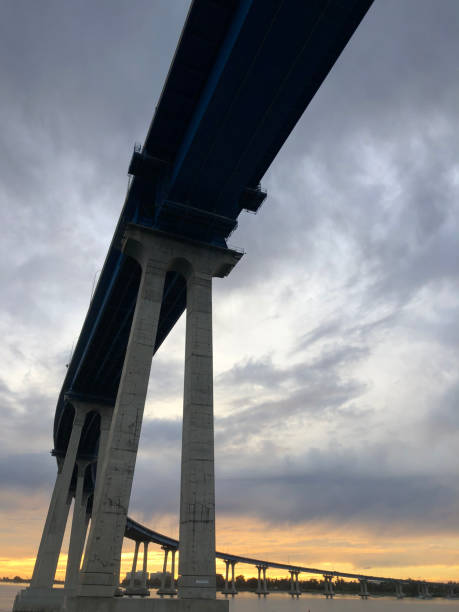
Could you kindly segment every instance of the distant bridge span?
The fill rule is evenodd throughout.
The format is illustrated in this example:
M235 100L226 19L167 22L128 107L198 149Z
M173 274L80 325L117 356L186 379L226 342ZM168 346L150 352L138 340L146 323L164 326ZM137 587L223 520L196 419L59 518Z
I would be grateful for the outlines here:
M390 582L403 585L416 584L420 582L433 586L438 585L444 586L444 583L438 583L430 581L422 581L370 575L359 573L352 573L335 570L320 568L313 568L304 566L281 563L234 554L216 551L216 557L220 560L245 564L256 566L265 566L266 568L281 569L288 571L297 571L302 573L322 575L358 580L365 580L369 582ZM128 517L125 532L125 537L138 542L150 542L172 549L179 550L179 541L175 539L155 531Z

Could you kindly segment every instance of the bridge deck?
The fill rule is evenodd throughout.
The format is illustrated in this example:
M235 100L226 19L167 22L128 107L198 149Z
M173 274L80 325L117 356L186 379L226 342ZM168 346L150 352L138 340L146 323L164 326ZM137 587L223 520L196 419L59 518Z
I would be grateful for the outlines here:
M216 552L216 558L255 566L259 565L263 565L274 569L297 570L303 573L323 575L353 579L364 579L370 582L389 582L405 584L411 584L418 581L407 579L390 578L361 574L350 573L337 570L323 569L280 563L222 552ZM179 549L179 541L154 531L128 517L126 528L125 536L130 539L141 542L146 541L151 542L174 549Z
M226 247L226 239L236 226L239 213L245 208L255 211L264 199L259 182L371 5L373 0L310 0L306 2L284 2L280 0L193 0L167 79L143 147L135 150L129 169L132 179L114 235L59 396L54 423L54 443L56 454L65 453L72 421L65 412L66 396L111 404L115 402L139 285L140 269L134 261L121 253L121 241L127 223L140 224L197 240ZM185 288L182 276L172 273L167 275L156 344L157 350L185 309ZM86 455L94 454L97 445L98 431L95 423L86 427L80 451Z

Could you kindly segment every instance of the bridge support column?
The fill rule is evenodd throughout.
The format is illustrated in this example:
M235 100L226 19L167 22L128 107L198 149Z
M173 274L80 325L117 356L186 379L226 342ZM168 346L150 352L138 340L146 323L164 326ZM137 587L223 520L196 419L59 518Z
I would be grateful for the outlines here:
M368 589L368 584L367 580L363 579L360 579L360 597L363 599L368 599L369 594Z
M265 595L269 594L268 587L267 589L266 572L266 566L263 566L263 587L264 595Z
M148 542L144 540L143 545L144 549L143 554L143 568L140 580L137 576L137 572L138 554L141 542L136 540L133 562L129 584L125 592L126 595L133 596L147 597L150 593L146 586L148 553Z
M69 491L82 430L87 411L85 404L72 403L75 413L71 433L64 460L58 460L58 471L39 548L31 581L30 586L19 593L16 597L13 608L16 612L34 610L34 612L60 610L65 593L65 589L53 589L54 580L71 502Z
M402 583L401 582L397 582L395 583L396 591L395 593L397 598L400 599L404 598L403 587Z
M143 546L144 544L143 559L142 584L143 593L141 595L144 597L149 596L150 593L147 587L147 579L148 549L149 542L144 540Z
M290 576L290 589L289 593L292 597L296 595L295 575L295 570L289 570Z
M177 549L171 549L172 558L171 569L171 578L170 591L170 595L173 596L177 594L177 592L175 580L175 558L177 551Z
M136 243L135 254L142 268L139 290L115 406L107 442L107 448L98 479L100 484L96 497L83 567L80 576L80 586L78 594L83 597L112 597L118 584L119 565L136 458L151 365L156 339L157 327L161 305L167 264L167 255L159 249L155 250L146 240L145 244ZM88 607L83 601L74 604L82 610Z
M66 572L65 583L66 595L68 596L72 591L75 592L78 585L79 573L89 520L89 515L87 512L88 494L84 492L84 483L86 470L90 462L82 460L77 460L77 481L74 502L74 506Z
M225 582L223 592L221 593L226 595L231 593L230 589L229 588L229 572L230 560L226 559L225 560Z
M454 583L450 583L448 586L448 593L447 597L450 598L455 598L455 585Z
M93 514L77 596L68 600L66 609L78 612L85 612L95 598L111 598L115 594L119 564L150 371L155 346L165 278L167 271L179 271L187 280L187 311L180 519L179 595L183 599L216 599L215 550L212 347L212 315L211 298L212 278L226 276L242 256L238 252L190 241L137 225L128 225L123 244L124 253L136 259L141 267L140 284L107 444L107 453L99 476L101 488ZM215 602L214 609L227 609L227 602Z
M140 545L140 541L135 541L135 549L131 569L130 578L128 586L125 591L126 595L133 595L135 590L135 577L137 568L138 554Z
M216 597L215 572L215 512L214 467L213 399L212 320L212 303L211 299L212 279L210 275L202 274L193 274L187 281L187 308L182 449L180 522L179 597L212 599Z
M332 599L334 596L333 581L332 583L333 576L328 574L323 576L324 580L324 593L326 598L328 599L328 598Z
M163 569L161 577L161 583L160 587L157 592L157 594L162 596L167 593L166 587L167 569L167 563L169 551L169 547L163 545L162 550L164 550L164 556Z
M236 561L227 559L225 559L225 583L224 588L221 593L226 595L230 594L233 595L237 594L237 590L235 580L235 569ZM229 569L231 566L231 587L229 584Z
M160 587L156 593L162 597L165 595L170 595L171 597L177 594L177 591L175 587L175 561L176 549L171 548L168 546L163 546L164 553L163 572L162 570L161 583ZM167 565L169 552L171 552L171 559L172 557L171 567L170 582L169 586L166 585L167 579Z
M423 599L430 598L431 596L429 592L428 584L419 582L418 585L418 597Z
M289 570L290 576L291 576L290 581L290 589L289 593L292 597L297 596L298 598L301 593L299 582L299 570Z
M256 565L258 572L258 583L256 593L260 595L265 595L269 594L269 592L267 588L266 576L266 572L267 566L265 565L258 565L257 567ZM261 583L261 574L263 571L263 583Z
M301 594L301 590L299 582L299 577L300 571L296 569L295 576L296 581L295 579L296 585L295 583L296 590L296 594L298 598Z
M234 252L206 247L195 247L184 256L191 266L186 272L187 279L187 302L182 445L181 476L180 527L179 539L180 543L178 594L180 598L193 599L216 599L215 566L215 504L214 459L213 394L212 304L212 277L229 272L240 256Z
M260 595L262 593L261 584L261 566L256 566L258 573L257 582L257 586L256 593Z
M96 470L96 478L94 491L93 508L94 510L99 505L103 487L102 477L103 469L103 463L107 458L108 444L108 440L111 423L113 412L113 406L101 406L98 411L100 418L100 431Z
M235 569L236 561L233 560L231 563L231 594L235 596L238 592L236 587L235 576Z

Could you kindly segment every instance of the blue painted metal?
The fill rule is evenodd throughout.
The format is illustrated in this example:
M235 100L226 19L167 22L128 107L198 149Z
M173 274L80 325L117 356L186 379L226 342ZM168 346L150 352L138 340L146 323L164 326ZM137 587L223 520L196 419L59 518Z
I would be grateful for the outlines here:
M102 314L109 299L120 269L123 256L122 252L118 252L116 262L110 278L109 284L96 315L90 331L88 335L88 338L82 354L74 371L72 370L73 377L68 390L69 392L73 392L73 387L81 368L82 363L83 363L94 336L95 331L100 321Z
M198 128L207 110L212 96L220 80L223 71L229 60L230 53L234 47L236 40L247 17L248 11L252 4L252 0L243 0L237 8L234 18L230 25L228 33L222 45L218 56L210 73L198 104L175 159L170 181L172 186L182 165L185 156L188 151L195 136Z
M139 265L119 253L125 225L133 222L224 247L242 209L257 210L266 195L259 188L260 180L369 8L373 0L309 0L305 2L285 0L193 0L173 61L143 147L136 147L129 167L133 175L115 232L59 396L54 427L55 448L59 452L66 448L67 433L60 424L66 394L115 403L140 277ZM167 275L156 345L157 350L185 308L185 287L181 276Z

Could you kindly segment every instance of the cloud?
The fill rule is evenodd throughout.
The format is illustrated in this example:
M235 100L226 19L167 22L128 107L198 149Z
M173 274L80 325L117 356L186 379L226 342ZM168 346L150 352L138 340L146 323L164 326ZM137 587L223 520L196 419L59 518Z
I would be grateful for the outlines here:
M459 491L435 479L418 476L388 476L375 472L371 474L356 474L343 468L333 471L329 469L316 470L312 464L303 474L290 475L287 471L280 475L260 477L246 477L242 474L233 479L223 478L219 481L217 497L220 511L225 514L249 514L265 521L287 524L321 520L344 524L348 528L350 524L376 527L380 530L389 530L393 525L397 531L402 527L411 532L423 527L437 533L456 529L458 523L454 510L459 500Z
M55 459L48 455L42 452L23 452L12 455L8 455L4 453L0 456L0 487L3 492L7 489L12 490L18 489L32 492L44 489L49 489L51 484L55 478L57 469Z

